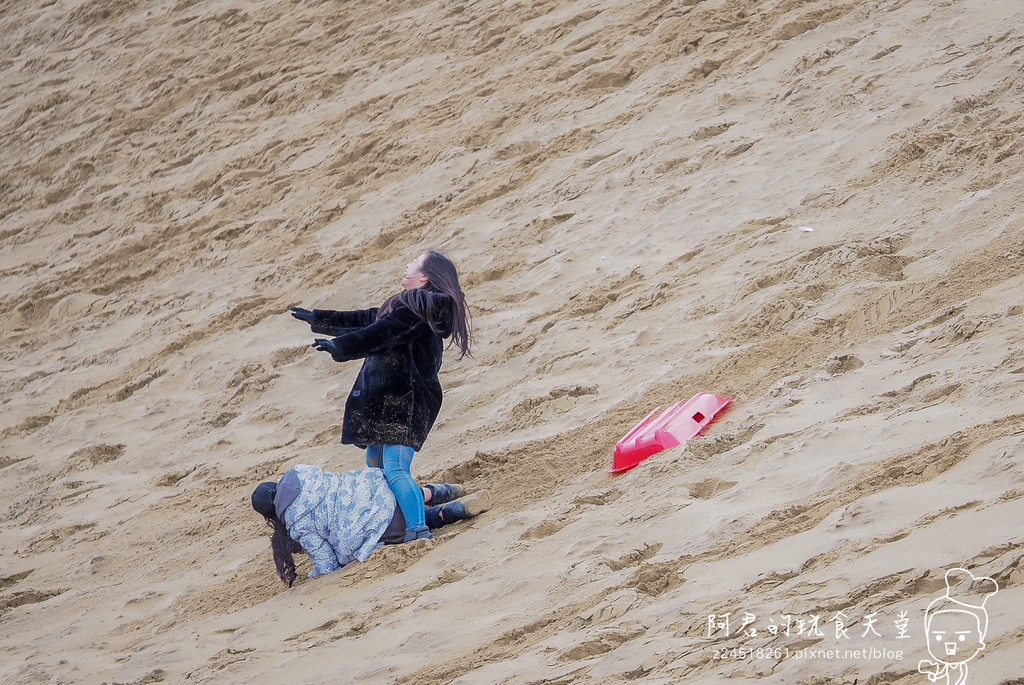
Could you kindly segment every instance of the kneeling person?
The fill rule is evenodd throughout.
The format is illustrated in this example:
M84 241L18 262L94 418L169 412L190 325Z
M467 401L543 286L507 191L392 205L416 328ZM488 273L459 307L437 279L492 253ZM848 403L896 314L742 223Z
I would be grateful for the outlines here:
M364 561L379 545L403 543L406 522L383 472L378 469L355 470L343 473L328 472L310 465L298 465L285 473L278 482L263 482L252 492L252 506L274 530L271 545L279 579L291 586L296 577L293 553L306 552L313 566L309 578L332 572L355 560ZM491 505L489 492L483 490L464 497L461 485L429 484L424 489L426 524L433 529L488 511Z

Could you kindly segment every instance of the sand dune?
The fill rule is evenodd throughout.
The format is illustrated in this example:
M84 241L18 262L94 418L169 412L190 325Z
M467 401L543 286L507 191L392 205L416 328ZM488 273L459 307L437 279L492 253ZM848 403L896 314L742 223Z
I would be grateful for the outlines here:
M994 0L572 2L58 1L0 6L0 277L3 317L0 572L0 680L5 683L698 683L926 683L917 663L929 657L923 616L954 566L996 580L984 650L969 662L969 683L1019 683L1024 642L1022 600L1024 293L1024 5ZM252 486L300 462L340 471L363 466L360 450L338 444L343 403L358 367L309 350L309 331L286 314L288 305L353 308L377 305L397 288L405 263L430 246L447 250L459 264L477 327L473 359L446 358L442 416L412 468L419 480L448 479L495 493L495 509L426 543L390 548L323 578L276 585L265 530L248 505ZM705 390L735 399L703 434L620 475L607 473L616 440L648 412Z

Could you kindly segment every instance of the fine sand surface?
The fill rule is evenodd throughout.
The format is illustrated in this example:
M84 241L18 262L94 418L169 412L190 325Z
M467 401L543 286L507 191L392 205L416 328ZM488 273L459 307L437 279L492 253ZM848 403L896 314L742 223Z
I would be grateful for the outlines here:
M0 2L0 402L0 683L282 683L550 683L927 683L925 612L955 566L995 580L984 650L969 662L969 684L1019 683L1024 675L1024 215L1024 4L1016 0L478 0L155 0ZM363 467L361 451L339 444L343 405L359 363L338 364L308 347L313 337L286 307L367 308L396 291L406 263L431 246L446 250L459 264L478 335L472 360L445 355L445 407L412 472L493 491L495 509L425 542L375 551L367 561L310 581L305 557L292 590L276 583L265 528L248 504L252 486L302 462L337 471ZM622 474L608 474L615 442L647 413L705 390L735 399L701 435Z

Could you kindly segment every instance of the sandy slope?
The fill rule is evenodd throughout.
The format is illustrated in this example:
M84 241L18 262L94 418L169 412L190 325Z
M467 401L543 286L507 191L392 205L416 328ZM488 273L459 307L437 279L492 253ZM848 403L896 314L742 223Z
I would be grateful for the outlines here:
M944 570L960 565L997 580L985 650L970 663L970 683L1019 683L1024 646L1022 417L1024 217L1024 5L1003 0L797 0L316 2L59 0L0 4L0 277L3 317L0 585L0 681L7 683L583 683L630 682L926 683L924 610L942 591ZM453 479L497 494L495 510L424 545L378 550L368 561L286 591L275 583L264 530L248 505L252 485L302 461L338 471L362 466L359 450L338 445L342 405L356 370L308 349L309 331L285 314L288 304L343 308L376 305L395 289L407 260L431 245L448 250L461 265L478 332L474 360L446 360L443 415L413 467L417 477ZM736 398L706 433L617 477L607 474L615 441L648 411L705 390ZM822 621L822 634L769 633L787 617ZM729 613L731 631L709 629L709 616ZM756 637L738 631L744 615L756 616Z

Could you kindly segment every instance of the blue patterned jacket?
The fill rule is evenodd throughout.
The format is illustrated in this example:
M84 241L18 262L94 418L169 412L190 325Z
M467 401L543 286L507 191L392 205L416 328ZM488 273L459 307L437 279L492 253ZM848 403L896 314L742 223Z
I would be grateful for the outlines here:
M380 539L395 513L396 501L382 470L378 469L355 470L342 473L328 472L314 466L298 465L293 469L298 478L301 490L284 512L283 520L291 538L300 544L311 560L313 568L308 577L323 575L338 569L354 560L363 561L381 544Z

